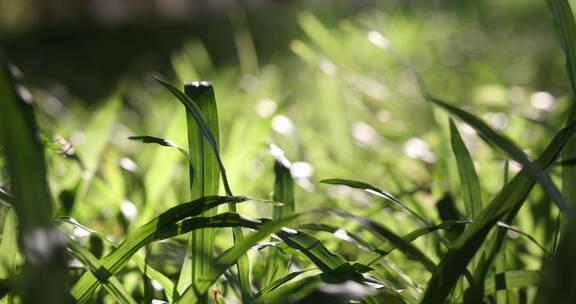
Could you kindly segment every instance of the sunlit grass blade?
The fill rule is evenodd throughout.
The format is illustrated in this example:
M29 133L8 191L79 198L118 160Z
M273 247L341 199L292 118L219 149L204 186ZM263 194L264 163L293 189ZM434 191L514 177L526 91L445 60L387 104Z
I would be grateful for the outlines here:
M6 278L16 272L16 268L21 261L17 240L17 219L14 209L9 209L4 219L4 223L1 236L2 236L0 243L0 278Z
M189 176L190 198L194 199L209 195L218 195L219 177L218 164L213 153L198 124L190 112L186 109L188 148L191 155L189 165ZM191 233L186 254L180 273L177 286L178 292L182 293L199 279L211 265L213 260L215 230L211 229L203 229ZM196 82L185 85L185 93L201 111L210 131L218 148L219 142L219 132L217 108L212 85L206 82ZM217 210L208 210L201 216L210 216L215 215ZM204 297L201 302L206 303L208 298Z
M437 270L429 281L421 303L436 303L443 302L453 288L458 278L462 274L491 229L506 212L512 209L520 208L536 183L525 167L516 175L480 213L477 218L452 245L451 249L445 254ZM547 168L554 162L565 145L576 130L576 123L572 123L559 132L538 159L538 164L543 168Z
M523 231L516 227L510 225L500 221L495 224L500 228L504 229L506 231L510 231L516 233L525 237L538 247L544 254L549 255L550 254L546 248L541 244L531 235L524 231Z
M194 100L169 83L159 78L155 78L159 83L166 88L179 100L183 103L187 111L187 115L194 119L194 121L209 145L218 166L226 195L231 196L233 195L229 185L224 166L220 156L218 142L206 120L203 116L202 111L199 106L195 104ZM249 279L249 262L247 257L241 257L238 261L238 273L240 282L242 289L243 297L250 297L251 289ZM243 237L242 232L239 228L233 228L234 241L241 241ZM213 98L213 92L212 85L208 83L203 82L201 83L196 83L200 86L209 86ZM234 205L229 204L230 211L235 212L236 210ZM206 91L205 87L202 91Z
M326 179L319 181L322 183L337 185L342 185L354 188L363 190L371 194L375 195L400 206L403 210L424 224L429 224L429 221L425 218L407 206L391 194L377 187L361 181L346 179Z
M302 225L298 226L299 229L317 231L322 231L330 233L339 238L348 241L350 241L359 246L363 248L368 249L372 248L372 245L366 241L356 234L338 227L326 224L307 223Z
M0 202L2 202L6 207L10 207L14 204L14 200L13 196L0 187Z
M167 147L172 147L177 149L185 158L189 163L191 160L189 155L187 151L182 148L174 143L174 142L170 140L157 137L149 136L132 136L128 137L129 140L138 141L145 143L156 144Z
M126 263L134 253L148 243L154 240L163 230L170 229L178 222L188 217L196 216L205 211L226 203L239 203L249 200L245 197L226 197L211 196L201 198L191 202L178 205L169 209L151 221L128 234L128 235L118 248L100 260L100 262L112 275L121 270ZM70 290L70 292L76 301L83 303L88 300L88 298L98 284L98 280L90 273L85 273L81 277Z
M289 273L283 277L279 278L260 290L254 297L254 301L258 301L258 298L281 286L286 283L302 274L312 270L313 269L306 269L308 270L297 271Z
M109 273L100 263L98 259L88 250L83 247L74 240L69 238L68 248L69 252L83 264L87 270L97 277L103 286L115 299L118 303L127 304L135 304L137 303L114 275Z
M291 163L284 155L280 148L272 144L270 147L271 152L275 159L274 168L275 177L274 181L273 200L282 203L282 206L273 206L272 219L277 220L291 216L295 210L294 187L294 182L291 173ZM262 281L262 285L266 286L277 279L286 275L287 273L290 261L288 257L277 250L271 250L267 253L266 260L266 271Z
M20 83L16 84L0 48L0 142L3 146L3 152L7 165L7 171L10 183L10 190L14 197L14 202L13 206L18 220L18 238L25 261L24 271L25 277L24 286L20 295L25 303L67 303L69 299L65 291L65 282L67 273L64 246L64 236L52 225L51 220L53 208L51 195L46 176L47 172L44 156L44 150L38 137L38 130L35 119L32 100L21 97L14 86L19 85L19 92L26 90Z
M401 237L404 242L412 242L420 237L435 231L442 229L449 229L456 226L468 224L471 222L469 221L464 221L450 220L437 225L429 226L417 229ZM392 244L388 244L383 247L380 247L365 255L360 258L358 262L363 265L370 266L378 262L387 256L387 255L398 247Z
M21 257L19 251L17 240L17 221L15 211L11 208L7 213L5 218L1 236L2 236L0 243L0 279L5 279L15 274L16 274L17 268L21 263ZM8 304L12 302L13 294L10 294L5 297L0 296L1 300L0 301L1 304Z
M333 209L323 209L319 211L329 214L332 214L358 223L377 236L388 242L409 258L419 262L430 272L434 272L436 268L436 264L419 249L411 243L406 241L401 237L388 228L383 226L368 218L351 214L341 210Z
M271 291L261 295L252 302L255 304L284 303L297 302L318 287L322 282L319 276L310 276L295 280L289 280Z
M482 209L481 190L479 180L471 157L453 121L450 118L451 147L456 160L461 183L461 188L464 204L467 215L470 219L474 219L476 216Z
M563 198L560 192L553 182L550 177L536 162L532 162L524 152L509 138L497 132L486 123L479 118L463 110L449 104L425 92L426 99L441 107L462 120L477 131L481 138L488 142L498 147L516 161L521 164L527 169L524 171L534 177L534 179L540 183L543 189L558 206L564 212L568 207Z
M203 116L202 111L196 103L189 97L171 84L157 77L156 78L157 82L167 89L169 91L186 107L187 113L191 115L196 122L200 130L207 141L212 152L218 164L224 188L227 196L233 196L226 176L226 172L220 156L218 144L214 134L211 131L211 129L206 120ZM204 85L209 85L211 88L211 84L208 83Z

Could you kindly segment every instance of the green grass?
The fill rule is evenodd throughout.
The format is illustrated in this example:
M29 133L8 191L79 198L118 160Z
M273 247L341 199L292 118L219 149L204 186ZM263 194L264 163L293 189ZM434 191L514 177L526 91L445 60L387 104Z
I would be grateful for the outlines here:
M572 231L576 209L574 202L575 92L543 118L520 117L520 106L490 105L443 101L447 87L437 88L437 79L411 65L401 34L390 33L390 39L375 30L366 30L367 19L355 23L347 19L333 30L309 12L298 18L304 36L291 44L306 83L284 81L289 78L273 67L260 66L243 19L236 16L241 81L237 87L231 71L212 71L215 84L204 82L175 85L158 77L154 103L133 107L119 95L111 97L83 120L64 115L52 122L44 109L26 100L20 80L4 65L0 77L0 201L0 303L149 303L155 300L171 303L473 303L574 302L575 273L571 266L576 244ZM567 87L575 91L576 26L568 1L552 0L548 3L566 61ZM179 81L203 77L191 54L207 55L200 43L191 43L172 59ZM398 91L388 92L387 65L403 80ZM509 111L507 128L493 122L493 112ZM77 128L85 137L77 143L51 139L61 133L72 140ZM407 94L410 104L400 106L385 96ZM405 16L397 16L390 24L406 31L415 30L402 24ZM258 100L256 111L242 101ZM137 124L131 115L146 118ZM297 115L305 108L313 115ZM284 85L299 89L290 92Z

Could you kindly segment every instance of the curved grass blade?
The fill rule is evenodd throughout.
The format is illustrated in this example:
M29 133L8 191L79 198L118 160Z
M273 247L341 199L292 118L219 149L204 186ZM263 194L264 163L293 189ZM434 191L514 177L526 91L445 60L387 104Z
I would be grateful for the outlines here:
M363 190L369 193L385 199L400 206L403 210L417 219L425 225L429 225L429 221L419 214L411 209L391 194L377 187L361 181L346 179L335 179L326 179L319 181L322 183L337 185L342 185L357 189Z
M437 225L430 226L417 229L403 236L402 239L405 242L411 242L422 236L441 229L449 229L456 226L463 225L471 223L471 221L448 220ZM360 258L358 262L363 265L371 266L378 262L387 256L391 252L397 248L397 247L391 244L388 244L382 247L375 249L370 253Z
M151 221L128 234L128 235L118 248L105 257L100 260L101 264L108 269L111 274L117 273L138 249L154 240L163 231L171 228L178 222L188 217L196 216L207 210L214 208L225 203L239 203L249 200L245 197L231 197L207 196L191 202L178 205L169 209ZM70 290L71 295L80 303L84 303L97 285L98 281L91 273L85 273L81 277Z
M189 164L189 176L190 198L194 199L208 195L218 195L219 179L218 165L212 152L198 125L189 110L186 110L188 149L192 155ZM211 229L203 229L191 233L186 253L179 277L177 287L179 293L183 293L188 287L196 282L213 262L214 239L215 231ZM217 107L212 86L208 83L195 82L184 86L185 93L201 111L211 133L214 137L215 145L219 146L219 131ZM217 210L208 210L202 216L214 216ZM201 303L207 303L208 300L206 296L201 299Z
M308 224L299 225L298 228L300 229L318 231L322 231L330 233L339 238L353 243L361 247L369 250L372 249L372 245L367 242L357 235L338 227L326 224L306 223Z
M289 281L279 287L274 289L267 293L261 295L254 300L253 304L283 303L296 303L314 290L319 287L322 282L319 275L306 277L293 281Z
M419 249L411 243L406 241L395 233L387 228L368 218L355 215L340 210L332 209L320 209L318 211L334 215L357 222L364 227L377 236L387 241L410 259L417 261L423 265L428 271L433 272L436 270L436 266L433 261L429 258Z
M333 273L340 268L352 267L345 259L340 256L329 251L319 240L304 232L287 228L283 228L274 234L288 245L288 246L301 252L322 271L329 274ZM235 225L256 230L258 230L262 223L266 223L271 220L265 219L254 220L236 213L224 213L211 218L200 218L198 217L185 220L175 225L158 235L158 238L165 238L174 236L191 230L194 225L202 225L207 228L210 224L214 227L227 227ZM295 214L287 219L297 218L301 214Z
M0 202L4 203L6 205L4 206L10 207L14 204L14 200L13 196L0 187Z
M513 226L509 225L504 222L499 221L496 225L499 227L504 229L510 231L517 233L527 238L541 250L547 256L550 254L546 248L542 245L531 235L526 232L519 229Z
M458 131L452 119L449 120L452 150L457 162L457 165L461 183L463 199L467 216L471 219L474 219L478 213L479 214L482 209L481 190L479 181L471 156Z
M192 99L179 90L171 84L160 78L156 77L157 82L170 91L186 107L187 113L189 113L196 122L200 130L207 141L217 161L226 195L231 196L233 195L229 186L224 166L222 160L221 160L217 141L202 113L201 109L195 103ZM203 82L203 85L210 85L209 83Z
M521 207L535 184L534 178L525 167L516 175L480 213L477 218L463 233L444 256L437 270L429 281L421 303L440 303L444 301L454 286L459 276L465 271L468 264L484 240L491 229L507 211ZM565 145L572 136L576 130L576 123L571 123L570 125L560 130L536 162L543 168L547 168L554 162Z
M282 203L282 206L277 206L273 207L272 219L277 220L294 215L295 210L294 187L294 182L291 173L291 162L284 156L284 152L277 146L270 144L271 154L275 157L274 170L275 176L273 194L273 200ZM273 281L286 275L291 261L289 257L278 250L271 250L266 253L265 273L262 282L263 286L269 285Z
M18 237L25 261L24 270L24 283L21 295L24 303L68 303L69 299L65 291L66 270L65 238L51 223L51 218L53 209L51 193L46 176L47 172L44 156L44 149L39 139L32 101L21 96L18 92L26 90L22 84L17 82L6 61L0 48L0 142L4 147L3 152L7 165L7 171L10 182L10 188L14 198L13 206L18 219Z
M91 252L84 248L73 239L69 239L68 247L68 251L84 265L87 270L96 276L106 290L115 298L118 303L127 304L135 304L137 303L126 290L115 276L111 274L101 265L99 261Z
M156 80L182 102L187 111L187 115L195 121L197 126L209 145L218 166L226 195L231 196L233 195L229 185L224 166L220 156L218 142L211 130L211 129L203 115L201 110L194 100L169 83L157 77ZM248 257L243 257L238 260L238 271L240 283L242 287L244 297L250 296L249 270ZM204 98L210 98L214 99L214 94L211 83L206 82L198 82L193 84L200 89L189 93L194 94L199 98L204 94ZM234 241L242 241L243 235L241 229L233 228ZM236 211L234 204L228 204L231 213ZM190 123L187 125L190 127Z
M304 273L305 273L310 271L314 269L309 269L305 270L299 271L289 273L283 277L280 278L267 285L267 286L263 288L255 295L254 300L256 303L258 300L258 298L266 294L279 287Z
M500 134L479 118L468 112L447 103L425 92L425 98L435 104L441 107L453 115L458 117L478 132L482 139L495 145L516 161L521 164L526 168L526 173L531 175L535 180L539 182L546 193L557 205L563 211L570 210L558 189L552 181L548 174L544 172L543 168L536 163L531 161L528 157L512 140L505 136Z
M257 243L289 223L294 220L295 216L291 216L275 221L270 221L261 226L258 231L248 236L244 239L236 243L233 248L220 255L214 262L214 264L202 278L197 281L185 291L180 299L177 303L194 303L206 293L210 287L226 269L234 265L239 258L245 255L247 251Z
M156 144L167 147L172 147L177 149L185 158L188 162L191 162L188 152L170 140L157 137L149 136L132 136L128 137L129 140L138 141L145 143Z

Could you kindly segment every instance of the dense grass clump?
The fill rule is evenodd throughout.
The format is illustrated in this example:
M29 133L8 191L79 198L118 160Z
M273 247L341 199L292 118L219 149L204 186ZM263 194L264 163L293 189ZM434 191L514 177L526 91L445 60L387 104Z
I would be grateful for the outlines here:
M330 127L326 140L309 145L326 145L322 150L295 145L312 130L296 132L294 124L271 99L259 102L258 118L239 119L230 129L222 128L222 114L234 106L241 115L245 108L216 101L218 87L204 80L183 84L183 90L158 76L156 88L164 90L169 106L161 108L155 120L162 128L152 132L133 132L139 128L118 127L124 119L121 96L113 96L99 107L83 127L83 143L76 146L46 127L45 111L33 103L19 74L0 53L0 157L0 230L0 303L477 303L515 303L538 302L571 303L575 302L576 270L570 265L576 252L574 232L575 202L576 112L576 24L568 1L558 0L547 1L560 37L571 93L564 113L552 113L553 123L532 118L509 124L541 129L526 143L524 135L510 136L496 120L466 108L444 101L382 33L342 25L349 36L372 46L371 57L386 56L402 68L410 84L423 102L411 118L428 118L434 134L432 148L415 135L406 141L403 152L419 161L418 166L383 145L374 128L357 120L348 131L345 106L331 99L342 83L369 89L356 90L377 99L382 90L377 81L358 74L350 59L335 53L339 41L311 14L301 14L301 27L313 42L294 41L291 48L302 60L315 68L310 76L320 97L316 114L320 118L301 128ZM180 80L198 75L184 52L172 58ZM299 150L327 160L317 167L323 176L314 181L314 164L289 159ZM262 72L261 81L271 88L282 82ZM348 62L349 74L338 70L334 62ZM428 183L417 182L419 174L426 175ZM281 137L268 136L271 126ZM405 129L388 137L402 137Z

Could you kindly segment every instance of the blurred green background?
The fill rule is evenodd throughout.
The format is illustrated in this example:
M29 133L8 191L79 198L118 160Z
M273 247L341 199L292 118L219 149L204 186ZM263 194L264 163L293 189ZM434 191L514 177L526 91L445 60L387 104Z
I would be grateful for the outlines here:
M37 115L49 148L48 156L51 184L61 214L68 214L91 227L118 238L130 227L139 225L168 207L187 199L187 165L176 150L132 142L126 138L133 135L150 135L169 139L181 146L187 146L184 108L152 80L156 74L182 86L184 82L201 79L214 82L221 123L221 147L233 192L268 199L273 183L273 159L268 151L270 142L279 146L293 163L292 172L298 183L296 207L299 211L321 206L337 207L372 216L382 208L363 192L317 183L321 178L342 177L360 179L380 186L436 219L434 205L446 192L453 195L462 211L455 163L448 144L447 116L424 101L410 70L417 70L431 92L478 115L515 140L530 155L538 154L564 120L569 93L563 60L552 18L543 0L422 1L211 1L155 0L144 1L4 0L0 2L0 41L9 58L25 75L38 109ZM502 187L505 157L484 144L467 125L459 124L460 130L474 158L486 201ZM552 230L551 221L531 222L553 216L552 208L538 194L524 213L550 214L542 217L520 216L518 224L547 245L551 241L542 237ZM270 210L243 205L242 212L255 216L269 216ZM399 221L385 222L402 233L410 230ZM535 262L535 248L522 263ZM6 181L6 172L0 171L0 182ZM519 170L513 162L510 169Z
M37 105L46 140L53 144L54 151L50 155L54 194L68 211L84 220L114 221L126 201L136 207L140 223L169 204L185 199L186 180L185 167L177 152L130 142L128 136L145 134L169 139L186 147L184 110L152 80L158 74L177 83L200 79L213 81L220 110L222 147L232 186L237 193L269 197L272 160L268 152L268 143L279 145L295 164L293 174L299 179L300 208L339 203L342 198L354 198L361 206L367 198L358 193L327 187L315 192L319 178L339 177L356 178L377 184L394 193L420 191L421 199L432 204L446 191L457 194L460 189L449 189L455 173L446 143L446 115L434 111L422 98L408 67L418 70L431 92L473 111L516 140L524 149L537 149L559 125L567 103L562 94L567 91L563 61L550 15L543 1L484 0L480 1L233 1L4 1L0 2L1 41L11 61L24 73ZM470 129L463 126L464 137L476 160L480 175L501 176L503 159L482 144ZM501 185L499 178L481 180L488 193L497 191ZM82 167L73 161L62 161L62 149L80 156ZM77 202L83 203L81 208L72 207ZM335 202L325 201L326 194Z

